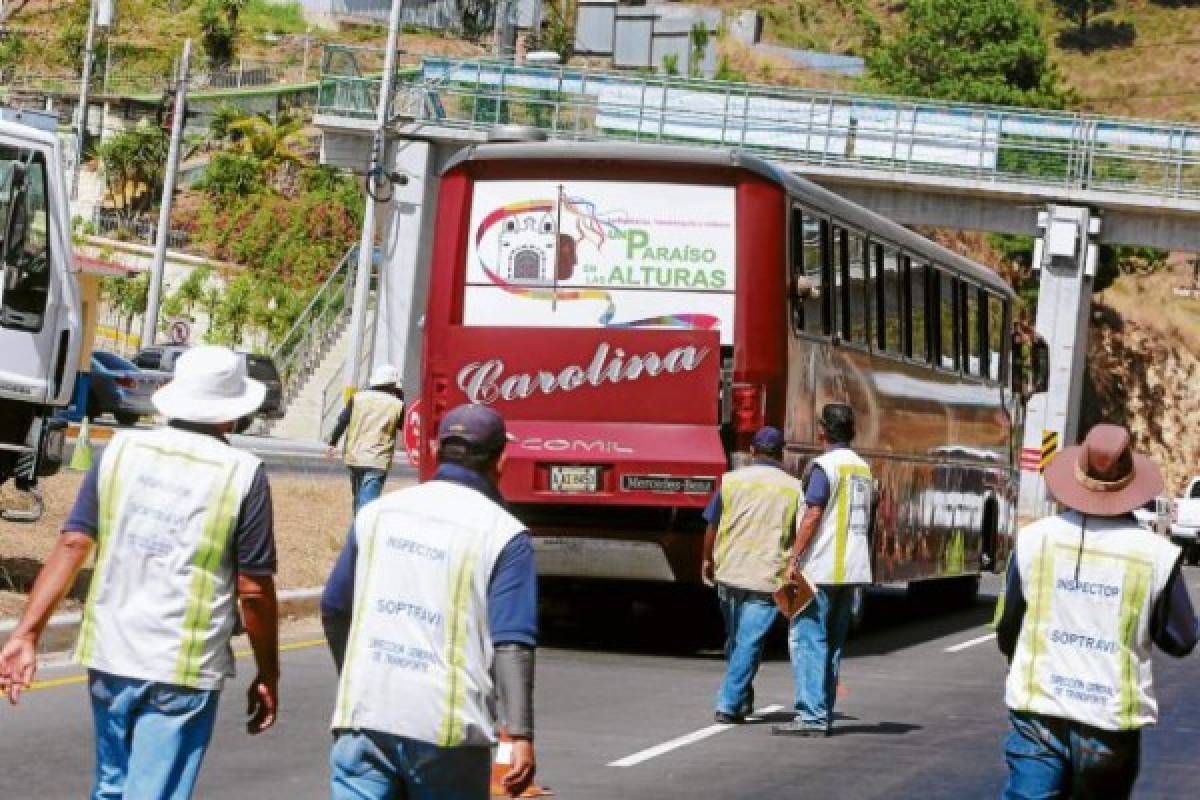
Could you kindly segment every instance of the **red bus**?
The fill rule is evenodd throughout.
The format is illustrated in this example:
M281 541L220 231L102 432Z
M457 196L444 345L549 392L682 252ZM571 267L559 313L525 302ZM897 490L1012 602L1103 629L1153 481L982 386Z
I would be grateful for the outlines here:
M503 413L514 435L500 489L534 533L540 572L547 576L697 583L704 524L701 513L722 472L747 460L749 438L764 422L779 426L787 435L786 467L800 476L816 453L814 419L826 401L849 402L859 415L857 449L871 464L879 487L873 534L876 581L887 585L947 577L970 580L1002 559L1015 521L1015 399L1010 380L1009 350L1013 292L995 273L797 176L740 152L623 143L484 144L461 151L445 168L440 184L424 332L421 394L427 457L440 416L462 401L487 404ZM433 458L422 457L421 477L430 478Z

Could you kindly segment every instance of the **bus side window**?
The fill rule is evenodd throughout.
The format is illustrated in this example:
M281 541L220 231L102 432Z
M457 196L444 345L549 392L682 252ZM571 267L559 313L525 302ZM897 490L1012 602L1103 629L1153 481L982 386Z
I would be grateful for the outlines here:
M946 370L957 370L959 365L959 330L957 308L957 280L955 276L943 271L935 271L939 312L936 341L938 357L937 364Z
M988 375L992 380L1003 381L1005 376L1003 352L1006 337L1006 323L1005 302L997 296L987 293L986 337L988 348Z
M844 302L848 317L847 336L849 341L864 346L868 344L868 326L869 320L867 303L868 291L866 249L865 237L851 232L848 237L848 270L845 279L846 298Z
M913 261L910 266L909 275L910 319L910 345L909 356L917 361L928 362L931 354L929 330L930 331L928 307L932 304L928 303L928 277L929 270L928 265Z
M795 332L819 336L826 335L829 331L827 323L828 313L827 306L829 301L826 286L823 252L824 239L821 229L825 222L802 212L798 207L791 210L791 267L793 296L791 301L793 328Z
M870 240L867 246L867 276L866 299L868 322L868 339L872 348L880 351L884 349L882 302L882 272L883 246Z
M846 287L848 268L848 240L847 232L838 225L832 225L831 245L832 255L833 298L832 305L836 310L834 323L834 330L843 338L848 338L848 327L849 314L847 303L848 297Z
M880 271L881 320L880 331L880 346L886 353L899 356L904 353L903 328L903 314L905 305L903 295L904 285L900 268L900 262L898 252L889 247L879 247L881 260Z
M965 354L964 371L972 376L987 377L986 364L987 354L983 346L984 334L983 327L983 317L980 313L980 302L982 289L965 282L962 282L964 302L962 306L964 310L963 321L963 340L965 344Z

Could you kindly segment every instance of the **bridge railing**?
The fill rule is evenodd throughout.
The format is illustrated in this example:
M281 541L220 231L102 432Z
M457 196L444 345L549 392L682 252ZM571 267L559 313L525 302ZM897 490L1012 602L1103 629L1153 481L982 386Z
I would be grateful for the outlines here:
M741 148L777 161L1005 183L1169 197L1200 197L1200 127L1072 113L921 101L816 90L567 68L527 67L498 62L425 58L417 71L402 73L393 112L396 117L434 122L449 127L480 129L506 122L536 126L556 138L665 142ZM322 75L320 113L371 117L378 94L378 79L343 75Z

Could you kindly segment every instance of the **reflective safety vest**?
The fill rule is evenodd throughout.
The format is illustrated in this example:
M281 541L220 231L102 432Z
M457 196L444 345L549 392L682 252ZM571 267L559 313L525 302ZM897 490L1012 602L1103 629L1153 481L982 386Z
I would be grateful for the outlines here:
M403 417L404 403L398 397L382 391L367 389L354 394L351 418L347 428L345 444L345 462L348 466L379 469L390 469L395 447L397 430Z
M491 745L494 741L493 650L487 612L487 590L496 563L506 544L526 526L480 492L452 482L436 480L389 494L361 510L354 523L358 549L353 617L332 725L336 729L368 730L408 737L444 747Z
M213 436L167 428L150 432L125 432L117 435L105 450L98 471L98 517L97 554L75 656L86 667L126 677L198 689L219 689L225 677L234 675L234 662L229 644L236 622L236 569L230 538L260 462L254 455L232 448Z
M803 484L780 467L765 465L752 465L729 472L723 476L720 489L722 509L714 549L714 566L716 580L724 584L753 591L772 592L778 587L789 549L794 539L797 512L803 498Z
M1010 709L1064 718L1107 730L1133 730L1157 722L1157 709L1152 680L1149 622L1152 608L1163 591L1181 551L1177 546L1123 518L1088 517L1086 533L1081 535L1082 516L1074 511L1041 520L1019 531L1015 552L1026 609L1006 684L1006 703Z
M867 584L872 580L869 535L873 480L869 465L849 448L839 448L828 451L814 460L821 467L829 483L829 499L816 534L807 549L801 556L801 567L806 577L816 585Z

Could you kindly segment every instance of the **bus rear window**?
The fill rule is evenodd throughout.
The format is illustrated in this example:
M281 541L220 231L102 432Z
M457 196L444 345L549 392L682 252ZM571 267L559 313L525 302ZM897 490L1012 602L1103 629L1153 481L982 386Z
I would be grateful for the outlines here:
M466 326L531 327L622 327L720 330L722 344L732 344L736 269L735 190L731 187L603 181L479 181L474 184L467 256L463 319Z

